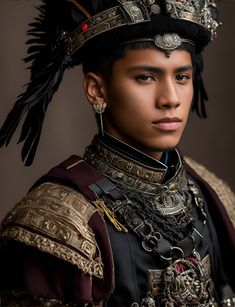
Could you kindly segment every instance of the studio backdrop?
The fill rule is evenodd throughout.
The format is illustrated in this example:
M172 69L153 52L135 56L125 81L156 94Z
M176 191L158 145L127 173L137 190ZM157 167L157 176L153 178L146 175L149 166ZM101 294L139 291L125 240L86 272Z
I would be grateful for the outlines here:
M234 76L235 68L235 24L234 20L235 0L221 0L218 5L220 10L220 18L223 24L218 31L218 39L211 43L204 53L204 80L209 98L207 105L208 118L204 120L192 115L190 119L183 138L179 146L184 154L191 157L204 165L229 183L235 191L235 80ZM20 130L8 147L0 149L0 220L13 205L21 199L31 186L35 180L55 165L73 154L82 154L85 147L90 141L96 130L96 125L92 111L84 96L81 85L82 75L80 67L76 67L72 70L66 72L64 79L49 108L46 117L40 142L34 163L31 167L24 167L20 157L21 145L16 145ZM29 73L26 69L27 65L21 60L25 57L27 48L25 44L27 39L26 32L28 28L28 24L37 13L35 6L39 2L35 0L0 0L0 93L1 97L0 106L0 125L2 124L18 95L24 90L24 86L29 80Z

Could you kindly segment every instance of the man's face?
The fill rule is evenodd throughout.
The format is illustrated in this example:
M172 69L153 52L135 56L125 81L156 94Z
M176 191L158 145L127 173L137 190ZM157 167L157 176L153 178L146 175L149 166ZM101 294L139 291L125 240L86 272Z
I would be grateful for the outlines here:
M128 50L123 58L118 59L114 64L111 80L108 85L106 83L106 98L107 106L104 116L104 126L106 131L113 136L126 143L150 155L155 158L160 159L162 151L173 148L179 143L181 136L186 124L193 96L193 72L191 56L187 51L177 50L173 51L168 58L164 52L157 49L142 49L140 50Z

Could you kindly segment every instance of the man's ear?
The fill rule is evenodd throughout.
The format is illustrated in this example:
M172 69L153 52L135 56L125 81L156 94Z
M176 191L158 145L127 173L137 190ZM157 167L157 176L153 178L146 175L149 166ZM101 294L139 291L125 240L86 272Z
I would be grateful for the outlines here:
M99 104L104 105L102 104L107 103L106 98L106 85L104 80L103 77L92 72L88 72L84 77L83 85L84 87L85 93L89 102L93 105L94 104Z

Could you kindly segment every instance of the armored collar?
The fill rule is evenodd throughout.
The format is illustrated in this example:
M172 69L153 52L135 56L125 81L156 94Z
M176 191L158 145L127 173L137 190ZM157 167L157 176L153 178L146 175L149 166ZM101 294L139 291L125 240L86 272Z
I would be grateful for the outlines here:
M182 171L182 164L180 156L177 150L172 150L169 154L169 164L167 165L120 141L107 134L102 138L96 137L91 144L86 150L84 158L85 160L96 168L100 170L111 179L118 182L123 183L131 187L148 192L156 192L160 184L165 184L169 182L178 182Z

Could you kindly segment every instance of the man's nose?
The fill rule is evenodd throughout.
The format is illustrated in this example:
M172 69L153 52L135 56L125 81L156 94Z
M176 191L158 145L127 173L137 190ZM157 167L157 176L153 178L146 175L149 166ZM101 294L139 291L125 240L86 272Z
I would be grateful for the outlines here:
M180 105L180 101L178 93L177 86L174 81L170 78L167 79L162 81L159 86L158 93L157 97L156 104L158 108L176 108Z

